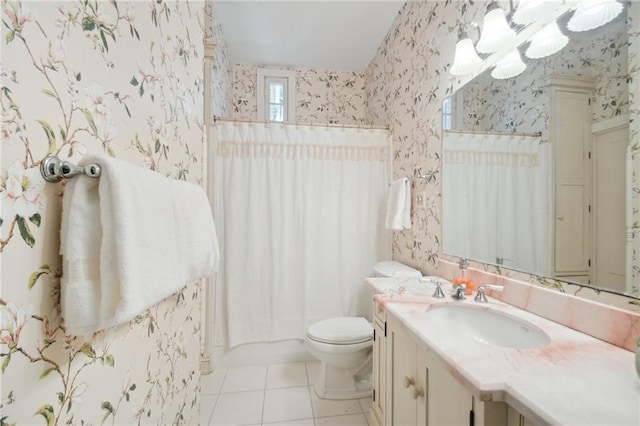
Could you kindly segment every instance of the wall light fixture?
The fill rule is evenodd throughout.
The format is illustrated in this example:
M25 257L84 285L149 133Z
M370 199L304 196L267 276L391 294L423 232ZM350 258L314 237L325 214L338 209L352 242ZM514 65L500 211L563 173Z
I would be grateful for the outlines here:
M472 40L465 30L465 24L460 25L453 63L450 71L452 75L458 76L478 71L484 61L477 53L485 54L484 58L491 54L515 44L516 34L515 30L542 20L550 8L557 8L561 2L557 0L520 0L518 7L514 12L512 0L509 0L511 19L516 26L512 28L503 9L493 0L488 6L483 21L482 31L475 47ZM575 10L567 23L567 28L574 32L587 31L605 25L614 19L622 12L624 5L616 0L566 0L566 11ZM525 54L528 58L535 59L543 58L558 52L568 44L569 39L561 30L556 20L543 27L532 36ZM495 79L507 79L515 76L527 69L517 48L498 61L491 74ZM473 22L469 24L479 29L479 25Z
M611 21L621 13L623 9L623 5L615 0L580 0L573 15L567 24L567 28L574 32L578 32L587 31L603 25Z

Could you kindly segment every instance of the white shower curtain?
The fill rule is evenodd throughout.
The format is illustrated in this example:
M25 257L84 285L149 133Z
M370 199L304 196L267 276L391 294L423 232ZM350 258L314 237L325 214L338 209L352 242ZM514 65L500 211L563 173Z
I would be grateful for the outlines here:
M215 155L214 174L214 215L222 252L217 295L226 298L227 343L231 347L246 343L304 338L307 325L332 316L362 315L368 311L370 299L365 296L364 277L371 276L373 263L389 257L390 237L383 227L387 187L390 177L390 134L387 130L217 121L213 129Z
M497 256L504 258L504 266L547 274L550 268L550 246L551 242L550 219L550 148L548 143L541 143L541 138L532 136L456 133L445 133L443 140L443 218L443 252L495 264Z

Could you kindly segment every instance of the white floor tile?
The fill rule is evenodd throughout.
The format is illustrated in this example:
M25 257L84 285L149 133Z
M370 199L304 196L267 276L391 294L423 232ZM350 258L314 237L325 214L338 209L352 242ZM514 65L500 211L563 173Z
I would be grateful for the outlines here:
M316 418L315 421L315 425L318 426L367 426L368 423L363 413L351 415L343 416L339 416Z
M314 421L313 417L308 419L296 420L283 422L269 423L263 423L263 425L274 426L316 426L314 425Z
M217 398L217 395L210 394L201 396L200 417L200 424L204 426L209 424L209 421L213 412Z
M263 418L262 419L263 423L269 423L311 418L313 415L308 385L303 387L297 387L278 389L269 389L265 391L265 398Z
M252 425L261 423L262 414L264 403L264 390L257 391L228 393L221 393L218 397L213 414L210 420L210 425Z
M368 415L369 412L372 404L372 398L363 398L365 399L360 399L359 402L362 408L362 411L366 414L364 415Z
M362 413L362 408L357 399L351 400L328 400L319 398L311 386L310 390L314 415L316 418L321 417L338 416Z
M227 371L226 367L221 369L214 369L214 371L207 375L201 375L201 390L202 394L215 394L220 393L224 380Z
M309 361L311 362L306 362L306 363L308 382L311 385L315 384L317 378L320 371L320 361Z
M308 384L306 366L304 362L297 363L275 364L268 365L267 374L266 388L269 389L302 386L307 386Z
M223 384L221 389L221 393L236 392L256 390L263 390L265 387L267 365L262 365L260 366L250 366L229 368L226 373Z

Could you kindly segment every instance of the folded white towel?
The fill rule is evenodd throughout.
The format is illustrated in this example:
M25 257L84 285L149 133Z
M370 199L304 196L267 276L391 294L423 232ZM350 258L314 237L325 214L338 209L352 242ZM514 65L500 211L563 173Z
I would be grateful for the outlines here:
M61 234L61 253L63 257L63 276L61 282L61 306L67 332L76 335L87 334L128 321L191 282L211 274L218 268L219 252L210 206L205 192L197 185L167 178L159 174L127 162L100 155L85 157L80 164L97 163L101 166L101 177L96 179L80 175L69 180L64 192Z
M385 222L385 228L392 230L398 230L408 229L412 227L410 216L411 201L410 184L409 180L406 178L402 178L396 180L391 183L389 192L387 210Z

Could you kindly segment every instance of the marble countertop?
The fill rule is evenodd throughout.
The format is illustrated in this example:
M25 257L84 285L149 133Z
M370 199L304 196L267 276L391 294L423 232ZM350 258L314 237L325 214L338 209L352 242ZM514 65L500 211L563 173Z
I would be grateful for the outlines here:
M426 282L419 282L416 278L408 279L370 278L366 282L377 293L376 300L385 307L386 312L399 320L420 346L435 353L444 363L454 377L471 392L483 400L505 401L535 424L598 425L640 425L640 381L634 369L634 354L631 352L500 301L490 296L487 305L473 302L473 296L468 296L463 302L451 299L451 283L433 276ZM496 346L467 339L463 341L445 330L436 328L427 320L425 313L430 306L446 304L469 305L479 309L488 309L519 318L543 330L552 339L549 345L534 349L521 349ZM440 280L446 299L438 299L431 297L435 288L434 280Z

